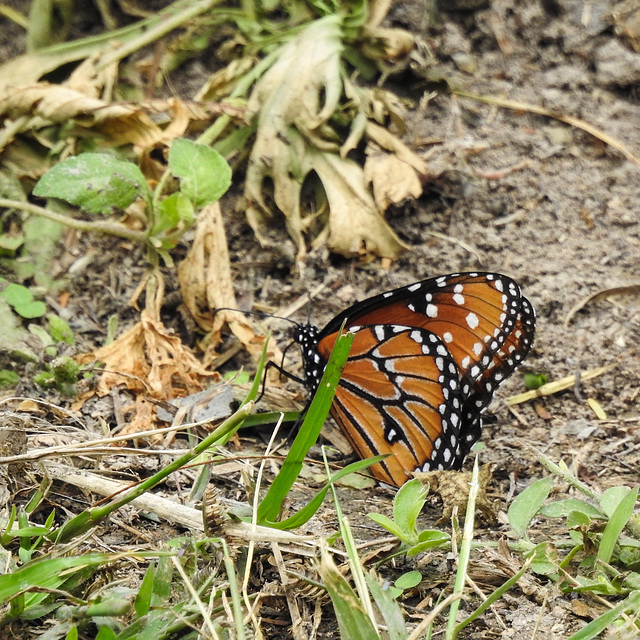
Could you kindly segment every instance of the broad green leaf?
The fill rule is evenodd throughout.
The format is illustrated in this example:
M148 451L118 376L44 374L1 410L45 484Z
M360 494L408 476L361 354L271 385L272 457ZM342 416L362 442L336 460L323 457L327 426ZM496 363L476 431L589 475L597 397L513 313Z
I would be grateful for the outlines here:
M404 530L408 536L415 536L416 532L416 520L424 505L426 496L429 489L416 478L405 483L399 490L394 499L393 506L393 516L396 524Z
M566 517L570 512L575 511L581 512L591 518L603 518L604 514L596 507L582 500L572 498L570 499L558 500L543 506L540 510L540 514L549 517Z
M398 588L404 590L413 588L417 586L422 580L422 574L416 570L412 570L400 576L393 584Z
M111 155L99 153L86 153L66 159L54 166L38 181L33 190L34 195L41 197L53 197L61 199L90 213L106 215L126 208L138 197L149 198L149 189L143 174L135 164L120 160Z
M519 539L524 537L531 521L540 509L550 493L553 482L552 478L543 478L533 483L518 495L514 499L508 510L508 519L510 524Z
M444 545L450 543L451 539L450 535L448 533L435 530L427 530L420 532L419 539L418 537L419 542L411 547L407 552L407 556L412 557L429 549Z
M9 304L14 307L27 304L33 301L33 293L25 286L13 283L8 283L2 291L2 294ZM2 280L0 280L0 284L2 284Z
M219 200L228 189L231 184L231 170L228 164L220 154L209 146L200 144L184 139L175 139L172 144L169 152L168 165L172 173L181 180L181 191L190 198L197 209L201 208Z
M47 311L47 307L43 302L35 300L28 303L15 306L14 309L20 316L26 319L32 319L41 317L45 315Z

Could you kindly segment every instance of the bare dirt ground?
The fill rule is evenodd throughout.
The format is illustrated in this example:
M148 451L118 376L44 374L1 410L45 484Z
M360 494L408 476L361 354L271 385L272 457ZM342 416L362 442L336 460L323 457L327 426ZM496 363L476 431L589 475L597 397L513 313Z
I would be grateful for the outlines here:
M598 489L640 482L639 382L640 301L637 290L592 300L569 318L570 310L585 297L603 290L640 284L640 94L640 36L637 13L625 22L626 3L562 0L526 2L495 0L490 7L472 11L440 11L430 19L423 3L399 2L390 12L389 23L409 30L425 44L407 68L391 73L387 85L407 103L407 143L426 158L433 176L420 200L407 202L390 212L387 220L412 249L385 269L378 261L364 265L320 251L313 252L301 270L292 262L295 250L283 230L278 239L281 251L260 248L232 196L223 202L237 293L244 306L259 302L277 308L286 306L322 282L327 286L312 302L312 317L320 327L352 301L441 273L478 269L504 272L517 280L537 311L536 342L523 368L503 385L489 412L496 417L485 426L481 460L497 466L488 494L499 516L478 528L477 538L497 540L505 533L504 513L512 496L546 473L538 461L536 451L567 464L582 480ZM102 342L107 318L116 312L124 328L137 317L127 303L143 272L144 253L122 241L69 234L60 250L61 272L86 251L94 256L87 269L73 277L67 316L80 339L77 351L88 351ZM526 588L512 589L492 613L462 633L463 638L566 639L602 609L579 610L551 584L531 577ZM614 366L598 378L576 383L574 390L508 409L503 398L523 391L521 371L543 372L552 380L606 365ZM360 541L383 535L363 514L372 511L389 514L393 492L373 486L367 489L343 489L342 500ZM415 563L427 578L413 598L414 603L437 596L451 581L453 568L443 555L426 554ZM472 576L486 592L503 579L495 556L480 553L472 559ZM171 80L170 88L184 96L206 76L207 60L195 60ZM113 397L85 408L82 420L93 430L116 423ZM627 150L626 154L580 128L522 106L542 107L559 116L571 116L610 136ZM275 600L267 633L273 638L289 637L284 601ZM141 522L128 512L127 523L144 528L148 540L175 536L175 529ZM182 321L176 303L165 307L166 322L193 344L196 338ZM335 516L330 505L305 530L325 534L336 530ZM521 108L507 108L451 93L448 89L521 104ZM101 528L102 539L123 542L124 530L112 522ZM248 450L261 451L264 441L249 432L238 441ZM241 498L236 478L219 481L229 498ZM43 393L25 378L17 395L37 397ZM425 525L433 526L442 510L435 500L425 515ZM146 456L127 474L146 475L152 464ZM540 522L531 535L552 536L552 522ZM606 412L607 420L598 419L586 401L594 398ZM319 636L333 637L330 622L321 625ZM408 564L385 570L392 577L414 565ZM176 285L167 271L169 300ZM557 484L556 495L571 493L566 485ZM249 363L240 356L231 368ZM180 481L164 491L180 491ZM21 637L34 637L26 627ZM287 337L275 334L284 347Z

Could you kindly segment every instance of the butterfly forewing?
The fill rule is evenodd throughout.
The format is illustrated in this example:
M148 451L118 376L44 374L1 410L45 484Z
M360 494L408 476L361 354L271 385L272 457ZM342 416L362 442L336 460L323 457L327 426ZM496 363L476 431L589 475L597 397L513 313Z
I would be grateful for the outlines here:
M409 472L416 470L451 468L457 448L462 403L459 397L459 372L439 337L423 329L390 324L350 328L354 338L349 358L343 371L332 408L332 414L361 458L382 454L394 454L384 462L372 467L373 473L382 481L399 486L406 481ZM318 344L318 351L323 358L327 359L337 334L329 334Z
M468 373L471 379L477 378L490 364L493 355L506 340L517 319L522 298L519 287L509 278L497 274L473 273L434 278L379 295L357 304L337 316L323 331L321 335L335 331L346 318L348 327L354 325L395 323L409 326L425 328L441 337L463 375Z

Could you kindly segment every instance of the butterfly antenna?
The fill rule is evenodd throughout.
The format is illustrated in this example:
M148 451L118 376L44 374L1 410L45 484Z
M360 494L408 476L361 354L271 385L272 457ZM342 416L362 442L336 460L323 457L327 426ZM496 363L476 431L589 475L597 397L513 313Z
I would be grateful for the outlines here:
M254 316L264 318L269 318L286 321L296 326L300 326L297 322L289 318L272 314L266 312L249 310L244 310L227 307L221 307L215 309L212 315L215 316L218 312L225 311L231 311L243 314L249 316Z

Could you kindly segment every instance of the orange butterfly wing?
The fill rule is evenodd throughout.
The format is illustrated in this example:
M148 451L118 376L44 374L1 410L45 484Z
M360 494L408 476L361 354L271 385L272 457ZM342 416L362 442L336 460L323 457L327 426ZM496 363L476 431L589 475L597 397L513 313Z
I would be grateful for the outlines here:
M379 480L400 487L408 478L408 472L424 468L449 468L458 446L461 405L459 397L459 374L451 357L440 339L434 334L422 329L396 325L376 325L350 329L355 337L330 411L361 459L381 454L393 455L370 469ZM324 338L318 346L319 354L326 359L330 355L337 333Z

